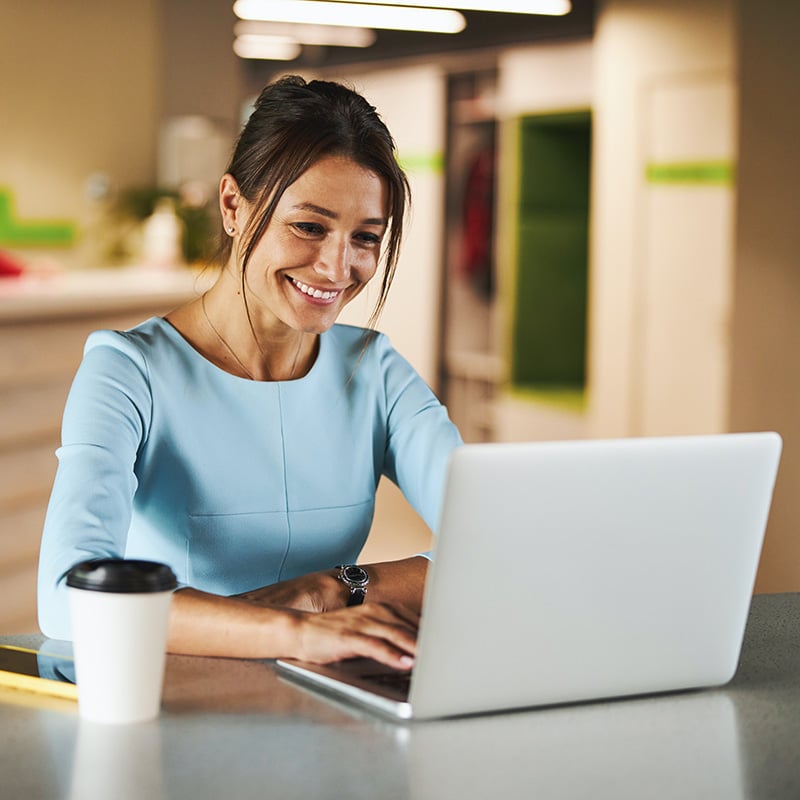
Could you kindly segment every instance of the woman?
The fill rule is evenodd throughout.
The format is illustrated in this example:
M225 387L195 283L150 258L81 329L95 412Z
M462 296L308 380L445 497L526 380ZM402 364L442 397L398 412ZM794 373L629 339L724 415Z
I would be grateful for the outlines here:
M338 84L288 77L264 89L239 139L219 191L224 268L208 293L161 318L153 318L126 332L99 331L90 336L65 409L59 463L44 530L39 573L39 617L43 633L54 638L71 637L62 576L75 562L94 557L144 558L169 563L181 583L172 603L169 643L171 652L242 657L292 657L321 662L366 655L400 669L411 667L427 562L424 556L349 570L367 538L380 475L392 478L431 527L436 523L448 455L461 441L445 410L414 370L375 331L334 324L343 307L361 292L385 261L373 323L385 302L395 268L407 198L407 180L397 164L391 135L365 98Z

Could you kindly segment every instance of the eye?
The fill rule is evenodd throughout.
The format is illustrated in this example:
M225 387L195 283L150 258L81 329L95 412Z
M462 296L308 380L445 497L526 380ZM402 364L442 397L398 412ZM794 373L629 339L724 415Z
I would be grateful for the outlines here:
M298 222L293 224L293 226L296 230L305 235L315 236L324 233L324 227L318 223L310 222Z
M369 232L358 232L354 238L361 243L367 245L379 245L381 242L381 238L379 235Z

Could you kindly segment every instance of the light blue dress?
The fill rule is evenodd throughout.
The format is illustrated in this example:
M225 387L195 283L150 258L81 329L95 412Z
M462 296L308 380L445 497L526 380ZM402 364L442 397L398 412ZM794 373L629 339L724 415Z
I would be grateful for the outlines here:
M76 561L107 556L157 560L171 565L180 583L217 594L230 595L357 559L371 527L377 485L383 474L395 482L433 531L437 525L447 461L461 440L446 411L422 379L381 334L375 334L365 350L362 328L338 325L321 335L317 360L305 378L283 382L257 382L233 376L206 360L163 318L153 318L126 332L98 331L89 338L65 408L58 469L45 523L39 565L39 622L43 632L51 638L71 638L63 575Z

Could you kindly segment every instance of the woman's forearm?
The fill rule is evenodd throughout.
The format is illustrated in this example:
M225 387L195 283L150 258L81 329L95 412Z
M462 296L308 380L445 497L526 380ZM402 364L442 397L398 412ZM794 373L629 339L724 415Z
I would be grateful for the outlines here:
M293 640L296 636L297 618L289 611L253 605L237 598L217 596L189 588L176 591L173 597L170 619L168 646L170 652L190 655L225 656L245 658L267 658L285 656L294 650Z
M370 579L365 600L369 602L378 602L404 606L417 612L421 610L425 584L429 563L427 558L420 556L415 556L407 559L363 565L368 572Z
M345 607L349 596L349 588L338 578L339 570L335 568L305 575L248 591L236 596L240 600L259 606L314 612L328 612ZM363 565L370 576L365 598L366 603L383 603L395 607L404 607L416 613L420 611L429 561L421 555L405 559Z

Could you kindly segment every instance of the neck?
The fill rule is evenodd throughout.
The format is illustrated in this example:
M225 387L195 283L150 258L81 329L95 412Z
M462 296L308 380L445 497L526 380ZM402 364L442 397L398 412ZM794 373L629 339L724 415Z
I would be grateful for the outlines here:
M215 313L213 303L206 304L207 293L200 298L200 306L209 337L215 341L215 349L223 356L217 359L229 371L252 380L277 381L293 380L303 374L308 355L305 351L306 335L300 331L294 331L280 342L267 341L267 337L259 335L248 319L245 332L241 325L238 332L222 323L222 315Z

